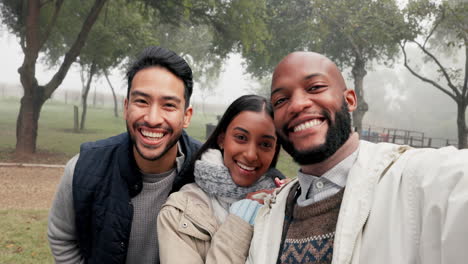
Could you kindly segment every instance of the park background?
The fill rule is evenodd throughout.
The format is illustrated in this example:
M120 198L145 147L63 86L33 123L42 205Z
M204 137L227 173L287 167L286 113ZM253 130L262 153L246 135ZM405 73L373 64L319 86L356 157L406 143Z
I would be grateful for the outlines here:
M254 93L268 97L272 69L282 57L295 50L309 50L324 53L335 61L344 73L348 87L356 89L362 107L353 117L356 129L364 139L410 144L416 147L438 147L449 145L466 148L466 107L468 103L467 79L468 1L395 0L339 0L335 1L315 0L260 0L256 1L238 0L83 0L79 1L61 0L0 0L0 161L0 263L53 263L46 241L47 212L65 163L78 152L80 143L108 137L125 131L122 108L127 87L125 73L126 66L144 46L160 45L180 53L194 69L195 84L192 99L194 114L188 133L201 141L205 140L207 124L215 125L218 117L234 99L244 94ZM298 166L283 152L277 168L290 177L294 177Z

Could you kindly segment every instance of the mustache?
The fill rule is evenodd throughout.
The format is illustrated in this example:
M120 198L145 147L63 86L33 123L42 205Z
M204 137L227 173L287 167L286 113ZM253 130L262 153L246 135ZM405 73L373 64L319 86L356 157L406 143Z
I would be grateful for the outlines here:
M305 112L307 114L314 114L318 113L323 116L326 121L330 124L332 120L331 119L331 114L330 112L325 110L325 109L320 110L322 111L313 111ZM301 112L302 113L297 113L294 117L290 119L290 122L287 122L281 129L284 135L288 136L289 133L293 131L293 128L288 128L290 127L290 123L297 117L300 115L298 114L304 114L304 112Z
M146 122L137 122L135 123L134 124L134 129L137 129L141 127L145 127L153 129L162 129L168 132L168 133L172 133L173 131L172 127L161 125L152 126Z

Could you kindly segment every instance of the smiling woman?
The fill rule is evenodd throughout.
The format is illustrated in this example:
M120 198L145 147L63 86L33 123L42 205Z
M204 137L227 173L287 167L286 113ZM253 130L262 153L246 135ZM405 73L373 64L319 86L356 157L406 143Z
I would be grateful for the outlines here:
M240 186L247 187L255 183L268 169L275 154L276 142L277 140L272 118L267 114L263 112L244 111L237 115L231 122L224 133L218 136L218 144L224 151L223 159L225 166L229 169L233 182Z
M261 205L257 202L252 200L241 200L249 193L264 189L271 189L275 187L274 177L284 178L280 172L275 169L280 147L278 143L273 122L273 111L271 105L265 98L254 95L247 95L239 98L230 105L220 120L218 125L198 153L194 165L194 171L195 183L184 186L180 192L172 194L161 210L158 219L158 238L160 242L160 263L174 263L175 259L182 263L245 263L253 231L252 225L258 209Z

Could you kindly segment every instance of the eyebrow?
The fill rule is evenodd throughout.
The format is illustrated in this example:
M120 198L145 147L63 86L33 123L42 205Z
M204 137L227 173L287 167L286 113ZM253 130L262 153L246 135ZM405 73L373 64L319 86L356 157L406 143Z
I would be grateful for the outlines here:
M148 97L150 96L146 93L139 91L133 91L129 94L133 96L139 96Z
M239 130L247 134L249 134L251 133L247 130L243 128L239 127L235 127L234 130ZM262 138L266 138L274 140L276 140L276 137L275 137L271 135L262 135Z
M235 127L234 130L239 130L248 134L250 134L249 131L240 127Z
M182 101L179 97L175 96L163 96L162 99L166 101L168 101L172 100L178 103L181 103ZM139 91L132 91L131 94L133 96L141 96L147 98L151 97L150 96L149 94Z
M279 91L286 89L282 87L278 88L277 88L272 91L270 95L270 97L274 95L276 93L281 92Z
M178 103L181 103L181 99L179 97L175 96L163 96L162 99L166 101L172 100Z
M311 79L311 78L319 76L323 76L323 74L319 73L313 73L311 74L306 76L304 79L305 80Z

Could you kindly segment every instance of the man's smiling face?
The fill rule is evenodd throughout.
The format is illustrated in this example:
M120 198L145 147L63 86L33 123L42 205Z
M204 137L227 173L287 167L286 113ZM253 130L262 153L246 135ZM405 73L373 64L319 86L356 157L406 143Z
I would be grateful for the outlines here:
M159 159L169 151L176 152L178 140L182 133L183 128L187 127L190 121L192 111L190 107L186 109L184 95L184 84L182 80L166 69L161 67L151 67L140 70L134 77L128 99L125 100L125 105L124 114L127 125L127 129L134 144L135 154L136 160L154 161Z
M279 63L274 72L272 81L271 98L275 114L274 122L284 148L301 165L320 162L332 155L346 142L351 132L351 124L349 111L354 110L356 103L354 91L347 90L343 79L337 67L327 58L321 55L313 53L297 52L289 55Z

